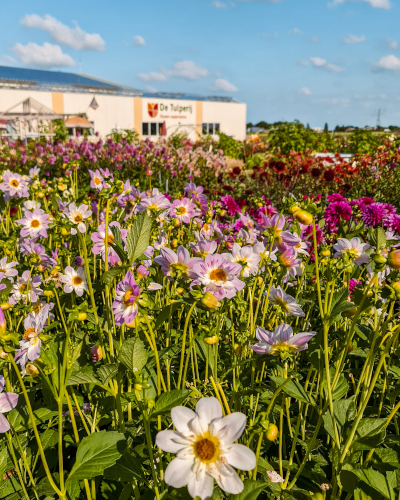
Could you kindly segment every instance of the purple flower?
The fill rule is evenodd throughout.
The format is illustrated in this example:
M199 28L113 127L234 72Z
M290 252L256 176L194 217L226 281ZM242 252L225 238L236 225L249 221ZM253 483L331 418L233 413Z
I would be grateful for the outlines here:
M205 260L195 264L192 270L192 274L196 279L193 281L191 286L198 285L203 285L206 292L210 292L219 299L230 298L234 297L236 293L244 288L245 283L237 278L242 269L240 264L226 261L223 256L219 254L205 256Z
M274 242L273 249L278 248L280 252L284 252L290 247L294 247L301 242L301 239L287 231L283 231L285 223L285 217L280 214L276 214L270 218L263 214L260 214L262 222L257 224L257 228L261 231L267 231L269 234L274 235Z
M190 223L190 222L196 214L195 206L188 198L184 198L181 200L174 200L170 208L170 214L169 214L171 218L175 218L186 224Z
M21 254L25 256L28 255L32 255L34 262L32 263L36 266L43 266L46 268L50 268L56 266L56 261L48 256L47 255L44 246L38 243L36 243L32 240L27 239L21 243L20 248Z
M6 418L3 414L15 408L18 402L18 394L2 392L5 384L5 380L3 375L0 375L0 433L4 433L10 430L10 424Z
M85 265L85 261L83 257L79 256L77 256L76 258L75 256L74 262L77 267L83 267Z
M3 174L2 182L3 181L0 185L0 190L4 192L6 198L13 197L21 198L29 196L29 189L26 180L23 179L21 175L12 172L8 170Z
M283 323L276 328L274 332L271 332L259 327L256 330L256 338L261 341L257 344L250 346L253 351L259 354L269 354L274 355L299 352L307 349L309 340L310 340L315 336L317 332L303 332L293 335L293 330L290 325Z
M231 217L235 215L236 213L240 212L240 209L238 205L234 199L230 196L223 196L225 197L221 197L221 200L224 204L228 212Z
M297 276L302 274L301 259L297 259L297 254L296 250L292 247L286 249L286 251L279 255L277 260L282 266L286 268L287 274L293 277Z
M383 220L386 215L387 211L384 203L373 203L365 208L361 214L361 218L367 227L375 227L383 222Z
M94 173L93 171L89 169L88 171L91 179L90 184L91 187L100 191L103 189L103 178L100 173L97 169Z
M119 326L123 325L125 323L129 324L133 322L138 312L138 308L137 301L139 297L140 291L139 287L136 282L131 271L129 271L121 282L117 283L116 294L112 307L113 313L115 317L115 324Z
M192 271L195 264L202 261L202 259L195 257L191 257L187 249L182 246L179 246L176 254L172 249L166 248L160 248L160 255L154 258L154 261L161 266L161 269L164 275L170 277L181 276L185 278L194 278Z
M350 220L352 210L350 205L345 201L335 201L328 206L325 210L324 217L327 225L330 231L336 231L339 223L340 223L341 219L346 220Z
M21 301L25 304L29 301L33 303L37 302L39 295L43 295L42 291L39 287L42 282L41 276L35 276L32 278L30 271L26 270L22 275L23 276L17 278L17 283L14 284L12 288L12 295L9 300L10 304L14 305Z
M15 222L23 226L20 234L22 238L28 236L35 239L41 236L47 238L48 235L46 230L49 225L49 220L48 222L49 215L40 209L36 209L31 212L26 209L24 215L26 217Z
M327 201L331 203L334 202L346 201L346 199L341 195L337 193L332 193L334 194L327 195Z
M216 252L218 245L217 241L213 241L206 239L201 236L199 237L197 245L193 244L192 249L196 257L204 258L208 255L210 254L214 254Z
M120 258L116 252L109 244L114 243L114 236L110 227L115 227L119 229L124 243L126 242L127 230L125 229L121 229L119 222L114 221L109 224L107 238L105 232L105 224L101 224L98 228L98 231L91 235L91 240L95 243L92 250L93 254L101 254L103 261L105 260L105 244L107 239L107 250L108 260L111 265L114 265L120 261Z

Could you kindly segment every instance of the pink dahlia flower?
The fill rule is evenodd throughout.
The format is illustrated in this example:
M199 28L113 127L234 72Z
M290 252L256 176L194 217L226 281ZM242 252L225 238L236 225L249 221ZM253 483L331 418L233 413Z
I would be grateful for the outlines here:
M31 212L27 210L24 212L25 218L15 221L19 224L23 226L21 231L20 236L24 238L28 236L35 239L41 236L47 239L47 229L49 225L49 220L48 222L49 215L40 209L36 209Z
M240 264L226 261L224 257L219 254L205 256L205 261L195 264L193 268L193 274L196 280L192 282L192 286L197 285L203 285L206 291L211 293L219 299L230 298L234 297L236 293L244 288L246 283L237 278L243 268Z
M0 433L4 433L10 430L10 425L3 413L9 412L11 410L17 405L18 401L18 394L12 393L2 392L5 384L5 380L3 375L0 375Z
M103 261L105 260L105 245L107 240L107 245L108 247L107 252L108 262L112 265L114 265L120 261L120 258L116 252L109 244L114 243L114 236L110 227L116 227L120 230L122 239L124 243L126 243L127 229L121 229L119 222L114 221L109 224L107 234L107 238L105 232L105 224L101 224L98 228L98 231L91 235L91 240L95 243L92 250L93 254L97 255L101 254Z
M170 217L178 219L182 222L187 224L195 217L196 213L195 204L190 202L189 198L184 198L181 200L174 200L171 206L170 211Z
M117 284L116 293L112 308L115 319L115 324L119 326L123 325L125 323L131 324L137 315L138 311L138 306L137 301L139 297L140 291L139 287L136 282L131 271L129 271L125 276L123 280Z
M308 342L316 335L317 331L307 332L303 332L293 335L293 330L290 325L283 323L276 328L274 332L271 332L259 327L256 330L256 338L261 341L257 344L250 346L253 351L259 354L266 354L277 355L281 353L293 353L302 351L308 349Z
M261 223L257 224L257 228L261 231L267 231L269 234L274 235L274 242L273 249L278 248L279 251L284 252L289 247L293 247L300 243L301 239L287 231L283 231L285 224L285 217L280 214L276 214L270 218L264 215L265 214L260 214L262 221Z
M5 198L8 199L14 196L18 198L27 197L29 196L29 189L26 180L24 180L20 174L14 173L10 171L6 171L3 175L2 181L4 181L0 183L0 190L5 193Z
M96 190L101 191L103 188L103 178L98 169L94 172L90 170L88 170L91 178L90 185L93 189L98 189Z
M161 269L164 275L170 277L181 276L185 278L193 278L194 276L192 271L195 264L202 262L202 259L195 257L191 257L187 249L182 246L179 246L176 253L172 249L166 248L160 248L160 255L154 258L154 261L161 266Z

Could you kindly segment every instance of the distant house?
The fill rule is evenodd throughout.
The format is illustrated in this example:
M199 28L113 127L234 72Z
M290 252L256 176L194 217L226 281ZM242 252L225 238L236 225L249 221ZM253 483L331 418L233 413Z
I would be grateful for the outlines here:
M345 132L351 132L355 131L355 128L351 127L349 127L345 129Z
M94 126L92 122L90 122L84 118L79 116L72 116L65 121L65 124L69 131L69 135L71 135L75 137L78 132L83 135L85 130L89 130L89 135L93 135L94 131Z
M247 129L247 133L252 133L250 134L259 133L268 133L268 130L264 128L258 127L250 127Z
M365 125L364 130L372 131L376 130L375 127L366 126Z

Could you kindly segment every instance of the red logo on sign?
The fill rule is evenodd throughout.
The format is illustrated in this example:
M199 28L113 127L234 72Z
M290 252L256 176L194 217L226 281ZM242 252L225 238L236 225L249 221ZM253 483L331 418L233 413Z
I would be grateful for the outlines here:
M149 116L153 118L157 117L158 113L158 104L150 103L148 103L148 112Z

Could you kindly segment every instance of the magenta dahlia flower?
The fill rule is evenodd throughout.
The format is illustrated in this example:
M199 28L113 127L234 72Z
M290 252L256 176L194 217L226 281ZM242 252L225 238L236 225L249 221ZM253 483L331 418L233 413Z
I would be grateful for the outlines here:
M346 221L350 219L352 211L351 206L345 201L335 201L328 206L325 210L324 215L325 221L330 231L336 231L339 224L342 219Z
M228 212L231 217L235 215L236 213L240 212L240 209L238 205L234 199L230 196L224 196L220 198L222 199L221 200L224 204Z

